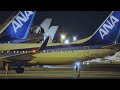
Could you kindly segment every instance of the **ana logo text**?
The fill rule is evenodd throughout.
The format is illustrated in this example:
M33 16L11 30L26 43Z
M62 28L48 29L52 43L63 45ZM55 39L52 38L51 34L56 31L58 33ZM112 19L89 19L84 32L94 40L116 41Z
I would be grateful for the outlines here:
M26 22L29 18L31 14L32 16L33 12L31 11L23 11L25 12L20 12L18 16L13 20L12 24L15 34L17 31L17 29L21 28L23 26L23 22Z
M100 35L103 40L105 36L109 34L109 30L113 29L116 23L119 22L119 18L118 20L115 16L112 15L108 18L111 20L108 20L104 23L106 24L103 24L101 28L99 30Z

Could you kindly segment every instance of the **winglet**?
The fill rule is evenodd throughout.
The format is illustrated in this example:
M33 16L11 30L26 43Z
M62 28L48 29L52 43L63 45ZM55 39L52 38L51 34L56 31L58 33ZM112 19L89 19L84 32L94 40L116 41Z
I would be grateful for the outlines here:
M37 51L39 51L44 50L47 45L47 44L49 40L49 35L45 40L40 47L40 48L37 49Z

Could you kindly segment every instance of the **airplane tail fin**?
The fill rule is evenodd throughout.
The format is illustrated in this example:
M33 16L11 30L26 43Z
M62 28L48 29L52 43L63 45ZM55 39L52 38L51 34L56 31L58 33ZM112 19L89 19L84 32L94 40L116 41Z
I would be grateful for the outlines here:
M50 38L49 41L52 42L56 33L57 30L59 26L51 26L47 32L45 33L44 38L45 39L49 34ZM45 35L48 34L47 36Z
M2 28L2 30L1 35L5 37L6 36L8 38L13 39L13 40L18 38L25 39L27 38L30 28L31 25L35 14L37 12L35 11L20 11L20 13L19 11L15 17L14 15L14 18L10 20L9 24L8 22L6 26Z
M44 30L44 32L48 32L47 31L49 28L52 21L52 18L47 18L40 24L40 28L41 26Z
M47 18L39 25L41 26L39 26L35 29L35 33L37 33L41 32L42 33L47 32L50 26L52 19L53 18Z
M92 36L89 37L91 38L84 43L87 45L97 45L95 44L102 45L113 44L117 43L120 35L120 29L119 31L120 27L120 11L112 11L111 13L106 19L100 26Z

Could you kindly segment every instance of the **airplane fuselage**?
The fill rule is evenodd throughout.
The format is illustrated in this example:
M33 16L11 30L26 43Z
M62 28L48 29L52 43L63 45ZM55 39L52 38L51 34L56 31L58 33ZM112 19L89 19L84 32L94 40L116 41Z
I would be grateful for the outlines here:
M22 53L24 53L22 54L30 52L34 49L36 49L40 47L40 44L4 44L4 47L3 44L0 44L0 47L3 47L1 48L0 49L0 61L8 61L6 62L12 61L16 61L23 60L24 57L24 61L28 63L29 64L33 64L50 65L54 65L69 64L73 63L77 60L84 61L90 60L92 59L105 57L105 56L114 54L117 51L113 49L106 49L101 47L104 47L99 45L93 46L80 46L75 44L67 45L58 45L52 46L54 45L48 45L45 50L42 51L38 53L32 55L32 59L30 56L29 59L31 60L28 60L28 56L22 57L24 56L20 57L16 57L15 60L4 59L4 57L14 56Z
M102 58L108 55L111 55L115 53L116 51L117 50L107 49L101 49L103 48L99 49L89 49L89 47L88 45L86 50L86 47L82 47L85 49L71 50L52 50L54 51L44 50L43 52L33 55L33 56L37 58L33 58L30 62L29 60L29 63L36 63L41 64L45 65L43 64L50 65L54 65L58 64L56 65L60 64L58 65L63 64L69 64L73 63L78 60L81 61L85 61L97 58Z

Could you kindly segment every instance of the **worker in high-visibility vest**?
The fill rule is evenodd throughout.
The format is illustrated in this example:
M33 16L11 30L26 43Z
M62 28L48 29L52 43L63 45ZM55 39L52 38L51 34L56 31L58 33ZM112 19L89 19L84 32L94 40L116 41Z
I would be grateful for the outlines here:
M8 62L5 66L6 74L7 76L8 72Z

